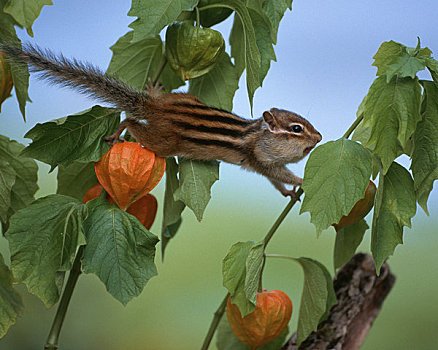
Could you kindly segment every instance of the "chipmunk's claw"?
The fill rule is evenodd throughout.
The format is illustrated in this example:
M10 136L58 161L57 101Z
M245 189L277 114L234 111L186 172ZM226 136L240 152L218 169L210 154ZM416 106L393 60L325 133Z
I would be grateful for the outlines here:
M293 189L291 190L283 189L285 190L281 191L282 195L286 197L289 196L290 196L292 200L298 201L302 201L301 200L300 198L296 196L296 190L297 186L293 186Z

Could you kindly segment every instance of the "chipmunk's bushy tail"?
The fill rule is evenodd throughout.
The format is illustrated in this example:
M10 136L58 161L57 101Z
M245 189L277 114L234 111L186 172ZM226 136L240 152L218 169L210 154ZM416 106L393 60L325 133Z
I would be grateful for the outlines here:
M101 70L90 64L81 62L74 59L70 60L61 55L55 55L53 52L36 47L29 44L24 45L22 49L6 44L0 43L0 51L6 54L10 59L14 60L23 61L29 64L31 71L40 73L40 77L53 83L72 88L99 100L121 109L134 116L144 116L149 98L146 92L138 91L118 80L110 76L105 75Z

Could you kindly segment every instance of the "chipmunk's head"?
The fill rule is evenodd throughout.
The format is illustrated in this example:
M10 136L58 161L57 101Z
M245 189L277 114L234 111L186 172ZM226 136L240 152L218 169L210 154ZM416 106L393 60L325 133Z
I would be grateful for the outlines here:
M322 138L321 134L304 118L295 113L288 111L275 108L270 109L272 110L263 112L263 127L265 130L265 146L272 150L279 162L288 163L296 162L305 157L315 146Z

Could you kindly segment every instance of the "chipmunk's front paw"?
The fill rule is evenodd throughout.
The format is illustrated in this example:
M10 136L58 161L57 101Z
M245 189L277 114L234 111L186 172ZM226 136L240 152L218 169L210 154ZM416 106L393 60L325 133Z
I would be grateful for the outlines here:
M282 195L286 197L289 196L294 200L297 201L301 201L301 199L300 198L296 196L296 190L297 186L294 186L292 190L285 189L281 191Z

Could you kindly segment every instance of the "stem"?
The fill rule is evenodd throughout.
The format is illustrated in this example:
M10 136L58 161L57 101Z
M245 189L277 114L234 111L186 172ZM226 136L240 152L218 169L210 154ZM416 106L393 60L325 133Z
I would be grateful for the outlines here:
M300 187L295 195L295 197L291 199L270 229L263 240L265 249L274 234L294 205L298 201L300 197L304 192ZM229 292L227 294L219 307L215 313L201 350L207 350L225 310L227 300L229 296ZM261 275L260 277L259 288L261 285Z
M220 305L214 314L214 317L211 323L207 334L204 340L201 350L207 350L210 344L215 332L224 313L230 293L227 293L225 297Z
M296 261L296 259L285 255L275 254L266 254L265 257L274 258L280 258L287 259L291 260Z
M345 133L343 136L343 138L348 138L350 135L356 128L363 119L363 114L360 115L360 116L356 118L356 119Z
M197 27L200 27L201 23L200 25L200 12L198 7L196 5L195 9L196 13L196 17Z
M152 78L152 84L155 85L157 84L159 78L165 67L167 63L167 58L164 54L161 60L160 64L155 74Z
M274 223L273 225L266 235L263 241L265 249L274 234L287 215L290 211L294 205L299 199L300 197L304 192L301 187L299 188L295 195L295 197L291 199L289 203L287 205Z
M59 336L64 320L70 300L78 278L81 273L81 259L83 254L84 246L81 246L78 250L72 267L64 290L54 319L48 336L46 346L45 344L45 349L54 350L58 349L58 342Z

